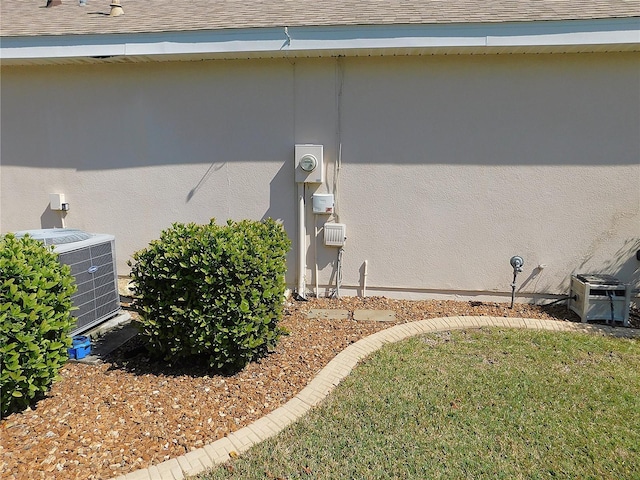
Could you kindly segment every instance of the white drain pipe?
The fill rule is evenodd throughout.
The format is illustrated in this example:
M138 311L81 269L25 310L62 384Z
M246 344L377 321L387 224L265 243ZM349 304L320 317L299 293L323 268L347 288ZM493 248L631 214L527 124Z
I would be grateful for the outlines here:
M317 218L318 217L314 216L314 272L315 288L314 292L317 299L319 296L319 281L318 276L319 272L318 267L317 252L318 248L317 241L318 233Z
M340 298L340 289L342 282L342 258L344 250L345 249L341 246L338 252L337 268L336 281L336 298Z
M366 297L366 288L368 272L368 260L364 261L363 277L362 296L363 298Z
M306 255L306 240L305 217L305 185L302 183L298 183L298 263L298 280L297 293L301 298L306 298L305 291L306 290L305 279L306 263L305 259Z

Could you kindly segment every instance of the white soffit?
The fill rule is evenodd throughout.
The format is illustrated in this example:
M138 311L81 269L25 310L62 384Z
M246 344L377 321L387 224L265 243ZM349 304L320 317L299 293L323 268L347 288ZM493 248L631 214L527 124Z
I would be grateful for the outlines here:
M193 60L211 58L253 58L382 55L417 55L474 53L478 54L513 53L640 51L640 17L614 19L477 24L361 26L309 27L287 27L137 34L83 35L16 37L3 37L0 46L0 57L2 64L83 63L89 61L134 61Z

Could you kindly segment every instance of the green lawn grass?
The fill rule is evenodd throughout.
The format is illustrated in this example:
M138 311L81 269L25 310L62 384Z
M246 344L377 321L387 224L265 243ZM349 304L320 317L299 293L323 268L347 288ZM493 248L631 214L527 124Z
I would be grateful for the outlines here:
M198 478L204 480L231 478L254 479L543 479L640 479L640 341L584 334L502 329L484 329L425 334L381 349L357 367L320 407L275 437L260 444L238 458Z

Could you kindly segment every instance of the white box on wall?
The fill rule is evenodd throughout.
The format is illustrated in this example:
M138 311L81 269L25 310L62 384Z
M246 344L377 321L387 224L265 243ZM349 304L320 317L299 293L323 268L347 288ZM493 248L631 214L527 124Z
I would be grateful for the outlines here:
M324 223L324 242L325 246L340 247L344 247L346 240L346 225L338 223Z
M313 211L314 214L332 214L334 211L334 195L332 194L315 193L312 197L312 201Z
M60 193L51 193L53 194L49 194L50 202L50 209L55 211L59 211L63 210L63 204L65 204L65 195Z

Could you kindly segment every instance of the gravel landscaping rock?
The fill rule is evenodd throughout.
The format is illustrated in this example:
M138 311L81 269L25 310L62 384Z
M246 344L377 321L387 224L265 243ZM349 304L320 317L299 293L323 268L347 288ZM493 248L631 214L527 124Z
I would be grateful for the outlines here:
M68 362L61 371L62 379L54 384L48 396L26 411L8 416L0 422L0 470L3 479L109 479L189 452L249 424L282 405L294 396L338 353L350 344L366 336L399 323L452 315L490 315L578 321L564 306L542 307L517 303L512 311L508 304L443 301L403 301L377 297L364 298L322 299L288 303L281 323L291 334L282 337L275 351L233 375L224 376L195 365L168 365L152 361L139 338L135 337L113 353L105 362L95 366ZM356 321L353 317L354 310L386 310L395 312L395 320L388 322ZM307 319L310 309L345 309L350 313L346 319ZM631 320L634 326L640 326L636 310Z

